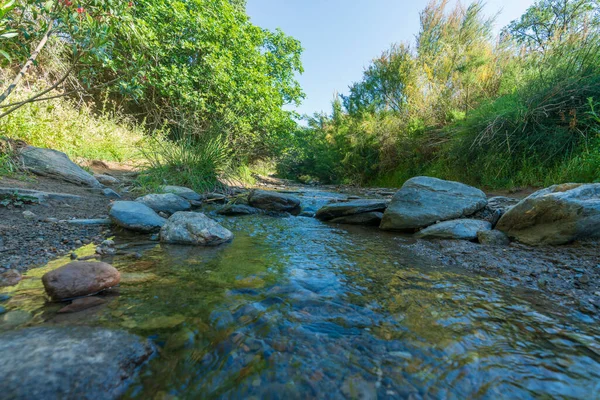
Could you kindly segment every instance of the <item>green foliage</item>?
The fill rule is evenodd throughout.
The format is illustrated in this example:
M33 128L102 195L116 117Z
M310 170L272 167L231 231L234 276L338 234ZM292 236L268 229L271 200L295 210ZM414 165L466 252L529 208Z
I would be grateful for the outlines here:
M60 99L52 102L31 103L0 120L0 136L21 140L31 145L56 149L65 152L72 158L96 159L110 161L128 161L137 159L141 156L136 148L143 138L143 130L130 118L110 109L108 105L98 112L94 112L90 107L80 105L76 107L71 101ZM20 100L20 92L15 97ZM1 175L7 175L5 170Z
M414 52L406 45L394 46L366 68L362 81L351 85L349 97L343 97L343 108L335 101L332 115L319 115L309 121L309 128L296 133L296 142L282 152L280 169L290 176L317 177L323 181L398 186L413 175L428 175L490 187L537 186L567 181L587 182L599 180L600 141L598 112L600 95L600 11L597 0L541 0L529 9L523 17L505 28L502 42L495 44L490 34L491 20L482 14L482 3L474 3L465 8L460 5L448 12L447 1L431 1L421 14L421 29Z
M5 207L21 207L26 204L39 204L39 198L32 196L22 195L16 192L11 194L6 194L0 195L0 206Z
M155 135L146 142L141 148L144 157L148 164L139 178L139 182L143 188L157 188L166 184L185 186L192 188L201 192L214 189L220 185L219 178L231 169L231 151L221 136L210 138L196 138L190 135L183 135L172 140L162 135Z

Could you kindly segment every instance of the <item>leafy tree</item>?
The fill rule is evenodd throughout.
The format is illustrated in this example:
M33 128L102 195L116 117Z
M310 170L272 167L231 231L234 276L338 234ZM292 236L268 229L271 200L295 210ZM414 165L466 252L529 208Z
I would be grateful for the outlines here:
M511 22L504 31L512 36L518 43L526 46L530 50L545 52L550 45L562 42L572 35L582 36L597 31L600 26L600 2L596 0L540 0L532 6L517 20Z

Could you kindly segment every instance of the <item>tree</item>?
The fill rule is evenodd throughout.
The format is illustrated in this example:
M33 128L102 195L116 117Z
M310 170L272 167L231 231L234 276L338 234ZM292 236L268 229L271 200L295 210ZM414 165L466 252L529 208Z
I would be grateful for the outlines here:
M517 20L511 22L505 29L505 33L509 34L520 44L525 46L529 50L544 52L554 43L560 43L572 35L586 35L592 32L597 32L600 25L600 2L596 0L540 0L532 6Z
M0 95L0 105L12 94L28 71L37 63L38 56L44 49L49 41L56 40L63 44L64 58L71 64L57 81L49 87L23 101L13 104L5 104L0 107L6 111L0 112L0 119L26 104L33 101L47 100L45 95L62 84L76 67L83 71L82 66L88 66L88 79L91 75L89 68L93 62L107 62L112 44L110 40L111 34L117 24L125 24L128 10L133 4L117 0L81 0L75 4L70 0L33 0L4 4L3 10L13 10L10 14L5 11L0 16L0 29L5 31L1 38L13 40L2 40L1 55L21 65L13 79Z

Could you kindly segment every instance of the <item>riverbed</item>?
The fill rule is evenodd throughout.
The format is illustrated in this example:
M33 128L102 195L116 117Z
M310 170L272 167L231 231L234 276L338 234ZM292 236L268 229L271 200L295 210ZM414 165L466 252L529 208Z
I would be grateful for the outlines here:
M12 297L1 305L9 311L1 317L0 332L36 325L87 325L122 329L153 340L160 352L142 369L124 397L134 399L217 398L364 398L492 398L595 398L600 391L600 330L594 318L558 305L541 291L511 286L493 274L481 274L464 267L436 261L405 236L367 228L328 224L309 217L278 217L262 215L223 218L210 209L202 210L234 233L235 239L229 244L215 248L168 246L148 241L146 236L116 235L116 246L142 256L138 259L122 254L108 259L122 274L121 285L103 294L104 305L73 314L57 314L64 305L47 301L40 278L46 272L67 262L66 258L54 261L45 267L31 270L18 286L1 291ZM342 194L304 188L300 194L304 209L314 210ZM78 249L80 255L93 254L93 245Z

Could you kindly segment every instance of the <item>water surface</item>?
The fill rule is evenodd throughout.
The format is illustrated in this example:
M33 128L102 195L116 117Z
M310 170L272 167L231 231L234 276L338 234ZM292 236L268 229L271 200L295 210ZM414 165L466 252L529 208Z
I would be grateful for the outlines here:
M236 234L233 243L215 249L167 246L144 242L132 247L144 255L139 261L118 255L112 262L124 276L120 287L105 295L107 304L75 314L56 314L61 305L46 302L39 277L47 270L66 263L63 259L32 272L18 287L9 290L13 297L4 305L10 312L0 320L0 331L42 324L80 324L120 328L154 340L161 353L144 367L125 397L136 399L232 398L409 398L413 399L512 398L597 398L600 391L600 332L595 324L568 315L535 292L516 291L492 279L433 264L397 243L407 239L373 229L328 224L306 217L277 218L266 216L223 217L211 215ZM303 207L316 209L336 194L308 191L303 194ZM131 243L132 237L116 237L117 243Z

